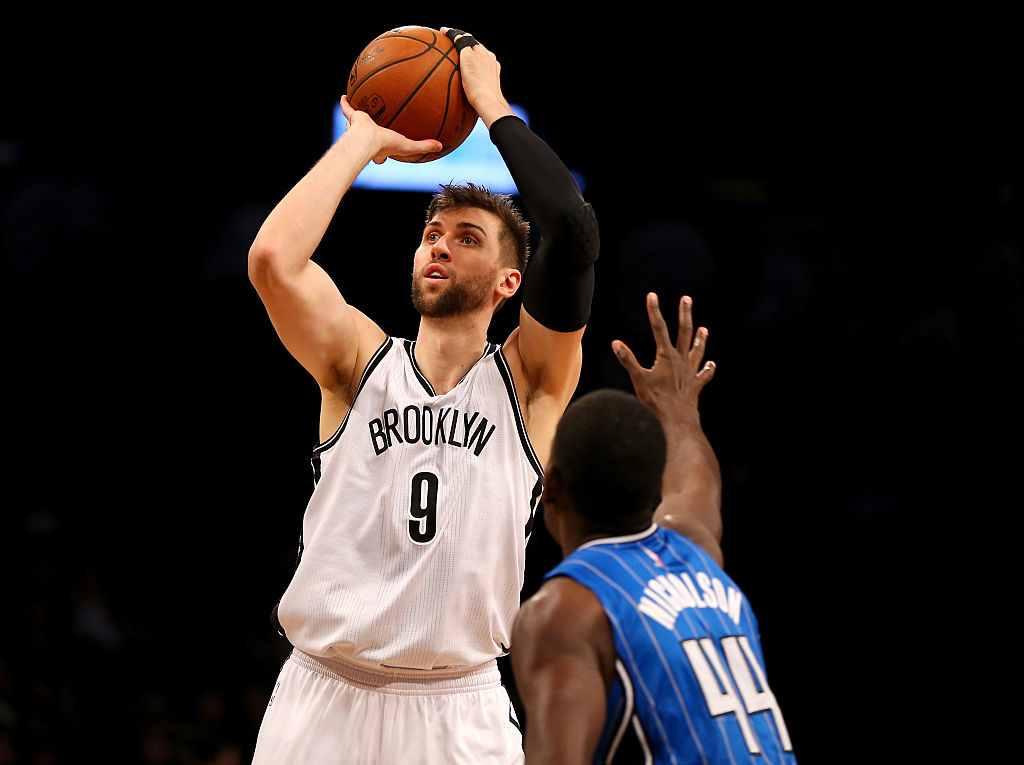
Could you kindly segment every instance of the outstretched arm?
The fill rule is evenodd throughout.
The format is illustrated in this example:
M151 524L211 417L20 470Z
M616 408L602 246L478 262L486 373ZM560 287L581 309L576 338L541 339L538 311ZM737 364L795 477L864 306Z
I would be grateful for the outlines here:
M466 96L483 121L512 176L525 207L539 228L542 237L523 278L523 297L519 328L509 344L518 353L531 402L542 396L555 398L559 414L574 392L581 368L581 339L589 318L594 282L594 264L599 252L599 231L592 207L586 202L570 172L555 152L516 116L503 95L500 84L500 65L493 53L466 33L444 28L460 49L460 67Z
M676 343L672 343L655 293L647 296L647 309L656 345L656 358L651 369L643 368L625 344L617 340L612 343L615 354L629 374L638 397L652 408L662 422L667 440L667 463L663 478L662 500L653 517L658 524L682 533L705 549L719 565L723 564L721 506L722 479L718 460L701 426L698 399L701 389L714 377L715 363L710 361L703 363L707 331L703 326L694 331L691 298L683 296L679 305L679 328Z
M248 273L282 342L296 359L328 391L346 386L353 376L360 353L372 353L383 339L383 333L368 319L346 303L334 282L321 267L311 260L342 199L359 173L371 160L380 164L388 157L434 151L441 145L436 141L412 141L399 134L376 125L367 113L354 110L343 96L341 106L350 126L298 183L278 202L261 227L248 254Z

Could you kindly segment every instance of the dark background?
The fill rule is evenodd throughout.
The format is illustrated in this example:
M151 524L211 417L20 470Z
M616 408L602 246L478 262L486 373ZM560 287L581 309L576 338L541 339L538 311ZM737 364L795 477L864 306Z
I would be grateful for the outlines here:
M770 679L802 762L900 762L1003 739L994 693L1013 667L1012 595L1001 592L1012 561L1012 524L1020 508L1018 371L1023 345L1020 134L1005 19L786 16L703 19L680 11L613 21L598 9L558 25L519 5L512 15L313 12L297 9L212 19L182 10L140 17L57 14L13 20L6 33L0 152L0 242L5 338L6 499L2 511L2 631L0 635L0 762L245 763L286 646L266 618L290 577L310 475L318 402L315 385L281 347L245 274L246 251L263 217L330 143L330 115L354 58L371 37L399 24L455 25L473 31L502 60L505 95L528 110L533 128L582 174L602 227L602 252L580 390L629 386L608 348L616 336L652 360L642 296L654 289L668 306L691 294L719 372L702 397L703 422L723 465L726 567L759 613ZM396 335L415 335L407 278L428 195L352 191L318 255L348 298ZM531 542L526 597L558 556L541 528ZM502 341L517 313L514 304L498 315L492 340Z

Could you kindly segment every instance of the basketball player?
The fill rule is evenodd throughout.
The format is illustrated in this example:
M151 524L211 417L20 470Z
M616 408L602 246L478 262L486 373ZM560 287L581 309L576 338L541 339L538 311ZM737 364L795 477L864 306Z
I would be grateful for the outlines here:
M557 429L545 476L544 521L566 556L518 613L513 636L512 665L526 715L526 760L529 765L591 763L795 763L791 742L778 704L767 683L757 621L740 588L721 570L720 468L699 422L698 394L715 373L712 362L702 365L706 330L693 334L690 300L681 300L677 344L674 348L654 295L647 306L658 349L652 370L643 369L627 346L614 342L617 357L630 374L637 396L614 390L594 391L570 405Z
M542 231L527 272L528 224L509 198L476 186L444 186L431 202L412 262L412 299L421 316L415 340L391 336L366 313L344 301L337 284L311 259L349 186L368 162L440 150L438 141L414 141L382 127L341 99L349 127L317 163L279 202L259 231L249 253L249 275L283 343L320 386L320 441L313 454L315 486L304 515L299 563L275 611L280 631L294 647L273 691L257 739L255 763L515 763L523 760L521 733L495 660L508 652L524 576L524 560L555 425L575 390L581 370L581 341L589 315L598 245L597 221L564 164L513 112L501 92L497 57L466 32L444 30L460 50L464 90L514 177L523 203ZM502 345L489 344L486 333L496 308L523 289L519 324ZM360 257L378 257L362 240L346 255L344 274L358 273Z

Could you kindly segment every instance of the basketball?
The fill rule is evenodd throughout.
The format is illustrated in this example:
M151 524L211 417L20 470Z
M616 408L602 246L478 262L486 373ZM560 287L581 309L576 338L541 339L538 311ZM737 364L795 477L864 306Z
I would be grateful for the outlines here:
M395 159L406 162L429 162L446 155L462 144L473 129L477 116L464 94L459 65L459 54L452 41L438 30L420 26L404 26L389 31L372 40L362 51L351 68L347 88L348 101L354 108L368 113L377 124L395 131L412 140L437 139L443 146L442 151Z

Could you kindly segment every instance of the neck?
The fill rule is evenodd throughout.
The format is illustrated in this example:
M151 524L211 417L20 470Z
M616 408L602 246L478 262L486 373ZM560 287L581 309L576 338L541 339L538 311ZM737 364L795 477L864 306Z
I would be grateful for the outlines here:
M481 321L482 317L470 316L449 317L442 319L422 317L416 339L415 357L418 367L430 382L436 393L440 394L451 390L462 378L472 365L477 362L486 348L488 323Z
M563 558L568 556L581 545L602 535L587 527L582 518L572 509L563 505L562 496L544 496L544 503L545 521L553 538L557 541L561 549Z
M623 518L615 529L597 528L580 520L563 529L564 537L560 542L563 556L567 556L573 551L584 544L598 539L625 536L642 532L650 527L653 517L648 513Z

